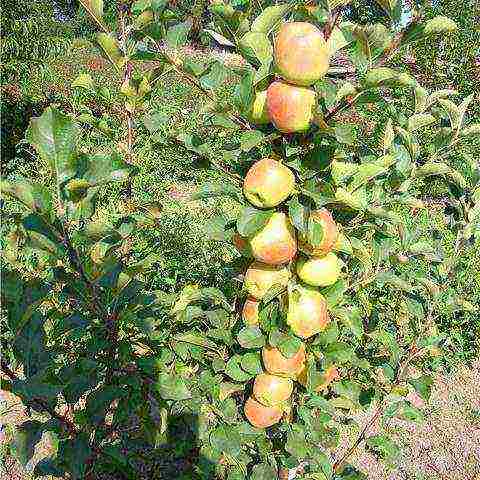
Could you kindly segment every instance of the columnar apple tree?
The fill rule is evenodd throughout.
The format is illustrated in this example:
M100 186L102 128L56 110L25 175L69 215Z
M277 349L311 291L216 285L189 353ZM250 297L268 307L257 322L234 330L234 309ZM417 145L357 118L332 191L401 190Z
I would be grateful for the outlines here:
M257 1L245 8L215 0L210 3L211 23L203 33L244 57L244 63L226 66L215 56L202 61L177 50L186 39L192 22L181 22L164 0L142 0L119 3L119 32L105 25L102 0L81 1L101 31L96 40L118 73L118 92L107 97L122 99L125 129L106 129L92 113L66 115L51 107L31 122L28 138L41 169L52 174L51 186L15 176L2 183L11 225L4 252L9 264L2 273L2 300L7 313L2 320L2 386L20 397L30 410L42 414L16 428L15 449L22 462L31 461L35 445L46 431L54 435L56 450L36 466L35 474L90 478L112 472L128 478L181 476L178 465L191 466L183 478L264 479L268 478L353 479L366 478L348 462L361 444L382 457L394 458L398 447L386 433L394 417L419 422L423 414L408 399L413 390L428 401L432 382L431 374L447 336L435 323L436 302L465 242L478 230L480 195L448 161L450 152L480 131L479 125L469 124L467 110L473 96L458 102L452 89L429 92L408 74L385 65L414 40L445 35L457 28L448 18L438 17L423 24L417 11L404 16L402 0L378 1L385 12L385 24L357 25L345 20L349 0L276 4L251 19ZM151 288L161 253L135 250L142 231L155 232L162 212L157 204L130 204L106 219L96 203L105 184L128 180L137 170L130 165L140 142L156 143L163 134L150 95L167 72L174 72L207 99L204 124L194 136L181 132L169 140L223 173L223 181L203 186L193 199L226 196L225 211L206 226L208 235L239 252L241 290L222 292L222 286L187 285L181 292L167 294ZM445 258L415 236L407 224L408 217L424 205L418 197L424 178L443 178L451 192L457 238L451 253ZM93 128L112 141L112 151L85 152L79 144L83 134ZM341 424L355 424L355 412L371 409L352 444L338 449ZM81 76L75 85L103 98L108 86L96 87L89 77ZM422 258L429 262L421 273L405 275L404 263ZM197 443L183 438L179 423L195 432ZM378 420L387 430L375 434L368 428ZM222 88L225 79L235 80L233 93ZM358 131L376 133L370 138L356 138Z

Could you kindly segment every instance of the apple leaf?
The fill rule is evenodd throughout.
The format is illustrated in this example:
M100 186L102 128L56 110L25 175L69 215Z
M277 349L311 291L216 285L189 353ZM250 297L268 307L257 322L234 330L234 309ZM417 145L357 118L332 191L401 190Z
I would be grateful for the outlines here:
M237 228L238 232L241 236L249 238L256 234L260 230L265 226L274 212L273 210L260 210L250 206L245 206L237 220Z

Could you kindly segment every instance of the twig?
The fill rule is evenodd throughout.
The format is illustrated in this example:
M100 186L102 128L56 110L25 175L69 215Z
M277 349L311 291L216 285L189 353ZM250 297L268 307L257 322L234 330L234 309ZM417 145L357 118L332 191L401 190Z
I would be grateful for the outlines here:
M53 418L59 421L66 429L71 436L75 435L79 433L76 427L71 420L64 416L59 414L49 406L46 402L39 398L34 398L31 402L35 405L41 410L45 411ZM13 382L19 380L15 374L9 367L6 362L2 360L1 363L1 369L4 374Z

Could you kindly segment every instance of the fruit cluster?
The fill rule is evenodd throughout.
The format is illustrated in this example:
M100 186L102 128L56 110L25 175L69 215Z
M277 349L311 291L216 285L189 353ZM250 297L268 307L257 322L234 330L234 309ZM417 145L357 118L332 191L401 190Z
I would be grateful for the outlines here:
M286 321L295 335L305 340L323 331L330 322L326 300L317 287L326 287L335 283L340 275L341 263L333 251L338 237L338 229L329 211L322 208L311 213L309 221L317 225L321 233L314 241L309 235L296 231L289 218L279 207L295 191L295 176L289 168L277 160L265 158L252 165L245 178L243 189L246 200L259 209L277 209L262 228L250 238L235 237L236 246L240 251L247 252L255 259L245 273L244 284L249 295L244 304L242 316L245 323L249 326L259 324L259 305L269 290L288 290L288 305ZM273 82L267 90L257 94L250 116L257 123L272 122L277 129L286 133L305 131L309 128L315 103L315 93L309 86L324 76L328 68L329 60L326 43L320 30L308 23L291 22L282 25L275 40L274 55L277 69L283 80ZM262 358L265 371L255 378L252 394L245 403L244 412L251 424L260 428L268 427L278 422L289 408L289 400L293 392L294 380L306 384L306 350L303 342L298 351L289 359L277 348L270 345L263 348ZM324 372L330 381L338 375L334 366Z
M316 95L314 90L308 87L324 76L329 67L329 50L321 31L314 25L303 22L290 22L282 25L275 40L274 57L276 68L283 80L272 82L267 89L257 93L249 115L252 122L258 124L265 124L270 122L280 131L284 133L304 132L309 129L315 113Z

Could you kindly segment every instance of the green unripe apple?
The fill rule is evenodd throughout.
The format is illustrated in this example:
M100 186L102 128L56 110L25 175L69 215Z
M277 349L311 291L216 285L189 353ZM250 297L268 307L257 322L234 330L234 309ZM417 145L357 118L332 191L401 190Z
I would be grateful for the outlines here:
M298 275L302 281L309 285L320 287L326 287L334 284L339 278L341 271L341 263L337 256L332 252L322 257L302 258L297 262L296 270Z

